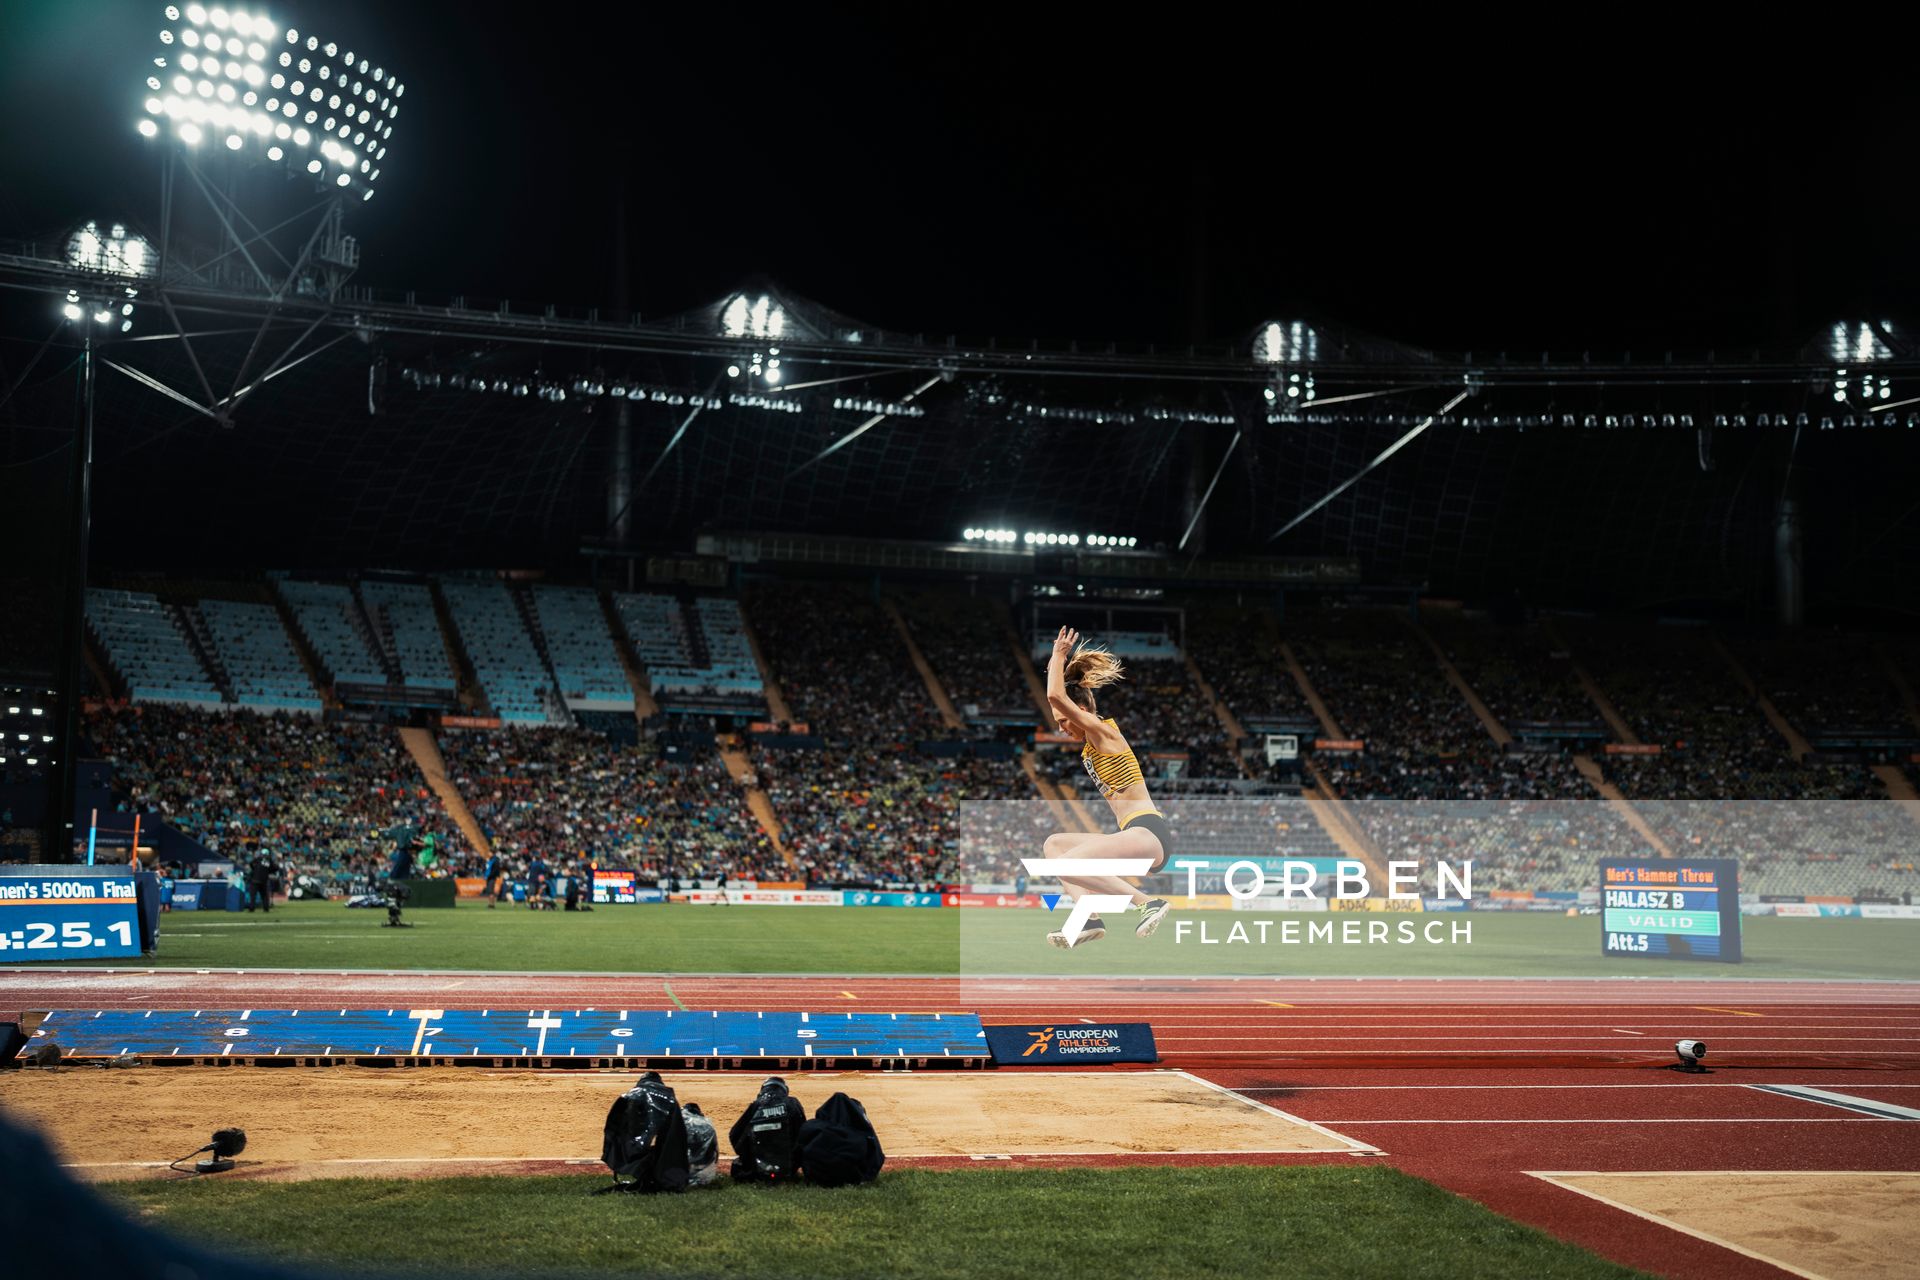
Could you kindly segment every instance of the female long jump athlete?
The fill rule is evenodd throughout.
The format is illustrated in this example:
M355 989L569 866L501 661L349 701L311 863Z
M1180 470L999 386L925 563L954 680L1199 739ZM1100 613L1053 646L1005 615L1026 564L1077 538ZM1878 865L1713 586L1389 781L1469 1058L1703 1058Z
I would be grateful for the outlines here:
M1152 860L1151 874L1166 866L1174 846L1170 826L1148 793L1137 757L1113 719L1099 717L1093 691L1123 678L1122 664L1110 652L1080 644L1078 632L1063 626L1055 639L1047 673L1047 698L1061 732L1083 742L1081 761L1113 811L1120 830L1110 834L1058 833L1045 840L1047 858L1131 858ZM1142 938L1152 935L1169 911L1165 899L1150 899L1128 880L1111 876L1062 877L1060 882L1074 893L1124 895L1144 913L1134 932ZM1078 938L1071 942L1059 931L1048 934L1049 943L1062 949L1101 939L1107 931L1103 919L1090 917Z

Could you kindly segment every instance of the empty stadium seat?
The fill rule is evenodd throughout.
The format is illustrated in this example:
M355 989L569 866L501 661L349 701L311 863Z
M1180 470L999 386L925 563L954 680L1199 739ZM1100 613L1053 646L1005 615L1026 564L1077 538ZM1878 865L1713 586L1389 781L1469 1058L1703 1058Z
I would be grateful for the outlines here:
M271 605L207 599L198 604L213 649L226 673L236 704L256 709L319 712L323 705L276 610Z
M386 644L406 687L451 692L457 687L429 588L423 584L385 581L363 581L359 591L376 629L376 637Z
M570 707L585 706L595 710L633 709L634 699L597 594L589 588L541 585L532 592L535 611L560 692Z
M336 683L372 685L387 685L388 679L356 617L357 612L350 588L339 584L284 580L277 587L293 612L299 628L327 672Z
M442 589L477 678L495 715L504 723L537 725L562 722L556 708L558 694L507 587L498 581L443 581Z
M137 702L168 702L218 706L224 699L182 632L174 615L156 596L145 593L91 587L87 594L87 619L107 654L109 663L127 685L131 699Z

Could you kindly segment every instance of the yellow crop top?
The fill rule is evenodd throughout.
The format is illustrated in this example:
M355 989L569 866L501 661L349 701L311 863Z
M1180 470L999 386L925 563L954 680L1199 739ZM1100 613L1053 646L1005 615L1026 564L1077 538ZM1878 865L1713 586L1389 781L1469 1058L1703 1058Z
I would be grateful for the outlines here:
M1144 777L1136 756L1130 748L1114 753L1099 752L1090 740L1083 745L1081 756L1083 764L1104 795L1110 798L1127 788L1144 784ZM1113 718L1107 716L1103 721L1117 730L1117 725Z

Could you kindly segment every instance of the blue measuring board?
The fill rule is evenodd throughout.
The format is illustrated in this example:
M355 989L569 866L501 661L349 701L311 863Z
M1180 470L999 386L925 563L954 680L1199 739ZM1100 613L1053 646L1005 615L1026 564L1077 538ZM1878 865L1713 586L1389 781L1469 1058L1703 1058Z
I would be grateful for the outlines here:
M35 1038L55 1040L71 1056L228 1057L565 1058L569 1057L776 1058L985 1058L990 1055L977 1014L934 1014L564 1010L349 1010L53 1011L40 1026Z

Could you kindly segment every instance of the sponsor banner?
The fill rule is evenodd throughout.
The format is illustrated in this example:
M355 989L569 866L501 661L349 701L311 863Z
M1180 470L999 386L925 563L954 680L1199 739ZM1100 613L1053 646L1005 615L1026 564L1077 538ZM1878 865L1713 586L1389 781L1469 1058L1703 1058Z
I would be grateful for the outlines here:
M482 877L463 877L455 877L456 891L456 897L480 897L484 890L486 882Z
M1077 747L1081 745L1081 740L1055 731L1040 731L1036 730L1033 739L1037 746L1072 746Z
M1740 915L1745 916L1774 916L1777 910L1776 904L1743 901L1740 908Z
M1887 904L1862 904L1858 909L1859 915L1864 918L1887 919L1920 919L1920 906Z
M938 907L942 905L942 895L934 893L922 893L856 890L843 892L844 905L851 906L926 907Z
M1781 902L1773 904L1774 915L1786 917L1817 918L1822 914L1819 905L1797 902Z
M479 717L456 715L442 715L441 720L442 727L459 728L494 729L501 727L502 721L495 717Z
M1542 891L1535 894L1537 898L1543 899L1578 902L1580 895L1577 891Z
M735 881L735 887L769 890L803 890L807 887L804 881Z
M1342 753L1356 753L1365 751L1364 740L1355 740L1316 738L1313 743L1314 750L1319 752Z
M952 907L972 908L995 907L1043 908L1045 904L1038 894L1020 895L1009 893L966 892L950 892L942 895L943 906Z
M1421 913L1423 904L1420 898L1399 899L1380 897L1335 899L1330 902L1329 909L1338 912L1372 912Z
M1531 891L1523 890L1495 890L1490 891L1489 897L1496 900L1507 900L1524 901L1532 899L1534 895Z
M765 905L832 906L844 905L846 895L839 891L747 890L706 891L713 895L709 900L723 896L729 903Z
M1275 913L1280 912L1324 912L1329 910L1328 901L1320 898L1287 898L1268 895L1233 900L1233 907L1237 910Z
M199 910L203 886L202 881L182 881L174 882L169 902L173 911L192 911Z
M806 736L810 734L810 724L806 722L798 722L792 723L784 728L772 722L764 721L755 721L750 724L749 729L753 734L787 734L799 736Z
M1159 1061L1149 1023L1086 1023L1066 1023L986 1026L984 1030L990 1054L997 1065L1070 1065L1123 1062L1148 1063Z
M1226 893L1197 893L1190 896L1184 894L1168 899L1176 909L1197 910L1235 910L1239 901Z
M1423 912L1450 911L1464 911L1469 909L1469 904L1466 900L1429 898L1422 900Z
M1663 753L1663 747L1658 744L1639 744L1609 743L1604 746L1604 754L1613 755L1657 755Z

